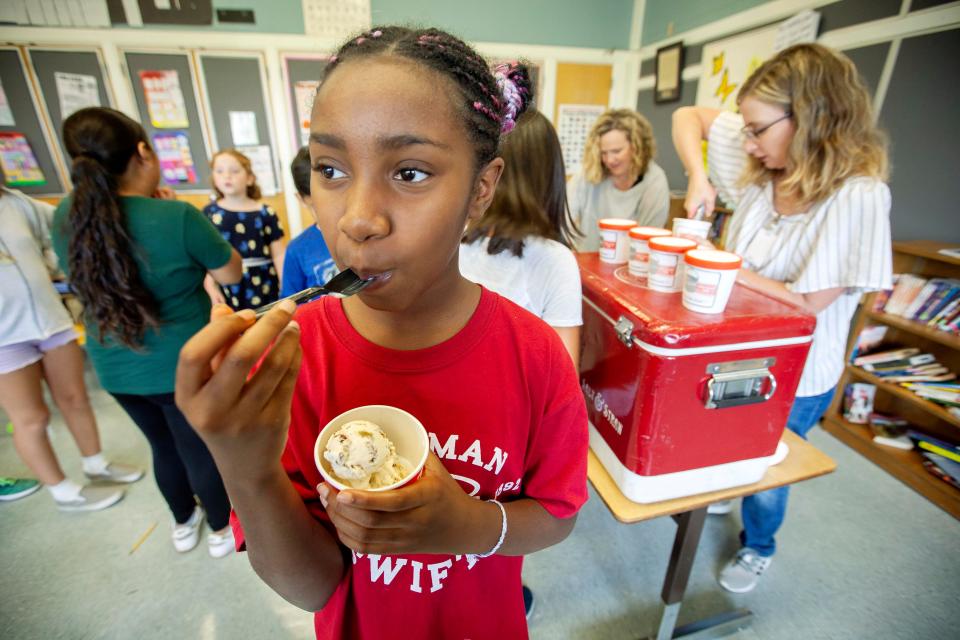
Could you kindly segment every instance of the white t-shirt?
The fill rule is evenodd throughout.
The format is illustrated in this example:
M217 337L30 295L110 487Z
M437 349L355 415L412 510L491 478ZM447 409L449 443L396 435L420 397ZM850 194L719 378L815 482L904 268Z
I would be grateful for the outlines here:
M626 191L617 190L609 176L598 184L589 183L582 173L571 179L567 186L568 201L572 217L584 235L574 240L576 250L582 252L599 251L600 240L597 222L603 218L627 218L635 220L641 226L665 227L669 211L669 187L665 173L655 162L651 161L642 180Z
M576 327L582 325L581 283L578 264L571 250L556 241L529 235L524 241L523 256L518 258L509 249L494 255L487 254L488 238L479 239L469 244L461 244L459 256L460 269L463 276L503 296L537 316L553 327Z
M41 341L57 333L71 328L73 323L51 281L51 271L56 261L52 252L49 227L54 209L51 205L30 198L15 190L4 189L0 201L0 347L31 341Z
M784 283L793 293L804 294L840 287L846 289L835 301L819 313L811 347L797 391L797 396L806 397L825 393L835 386L842 373L851 319L864 292L892 287L892 262L889 214L892 200L887 185L877 179L864 177L850 178L833 194L801 214L781 216L774 209L772 183L742 187L737 183L748 160L743 148L743 117L725 111L716 118L709 132L708 157L709 177L723 199L735 209L728 233L727 249L744 257L744 266L763 276Z

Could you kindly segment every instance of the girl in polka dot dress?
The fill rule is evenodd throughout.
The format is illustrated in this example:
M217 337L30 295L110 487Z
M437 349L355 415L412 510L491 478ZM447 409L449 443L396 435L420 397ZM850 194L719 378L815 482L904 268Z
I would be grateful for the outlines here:
M275 301L279 295L279 281L284 253L283 232L278 217L270 207L260 202L261 193L249 159L239 151L228 149L215 154L211 162L212 180L217 200L204 208L204 212L221 234L243 257L243 279L237 284L220 287L209 275L204 286L214 303L226 303L236 310L256 307Z

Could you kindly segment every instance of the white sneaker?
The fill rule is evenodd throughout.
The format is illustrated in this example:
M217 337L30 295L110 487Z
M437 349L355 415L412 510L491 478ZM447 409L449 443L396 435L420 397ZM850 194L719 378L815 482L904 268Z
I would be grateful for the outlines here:
M135 467L114 462L110 462L101 472L93 474L84 472L87 477L92 480L119 483L132 483L141 479L144 474L143 470Z
M733 506L733 500L727 500L718 502L708 505L707 514L712 515L725 515L731 513Z
M737 553L731 561L724 567L718 579L719 584L726 590L733 593L746 593L751 591L755 588L763 574L772 562L772 557L760 556L753 548L743 547Z
M74 498L63 501L54 499L59 510L67 512L95 511L104 509L113 505L121 500L124 495L124 490L111 487L99 487L84 485Z
M182 554L195 548L199 542L200 532L204 518L204 511L198 504L188 521L181 524L174 522L172 533L172 538L175 549Z
M232 529L229 525L222 534L214 532L208 534L208 544L209 554L215 558L221 558L226 556L235 551L235 541Z

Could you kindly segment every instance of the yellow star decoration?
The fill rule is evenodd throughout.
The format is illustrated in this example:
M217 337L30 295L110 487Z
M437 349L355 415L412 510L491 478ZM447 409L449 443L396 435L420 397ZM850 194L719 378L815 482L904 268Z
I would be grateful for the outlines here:
M712 75L716 75L721 72L724 66L724 61L725 55L722 51L718 56L714 56L712 60Z
M763 60L757 57L753 57L750 62L745 77L749 77L753 72L763 64Z
M730 94L735 90L738 85L737 83L730 83L728 71L729 70L725 69L719 85L714 95L720 99L721 104L725 103Z

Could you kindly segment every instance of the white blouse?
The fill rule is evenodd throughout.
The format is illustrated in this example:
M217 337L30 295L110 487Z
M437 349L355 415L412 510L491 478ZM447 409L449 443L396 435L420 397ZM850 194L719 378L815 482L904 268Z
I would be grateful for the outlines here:
M537 316L553 327L576 327L582 325L581 283L578 265L572 251L562 244L553 240L528 235L524 240L523 257L517 257L509 249L494 255L487 254L488 238L479 239L469 244L460 244L459 263L462 276L503 296Z
M774 209L773 184L741 186L739 180L747 161L741 130L745 123L740 115L725 111L716 118L709 132L708 157L709 177L721 196L735 211L728 231L726 248L744 257L744 266L761 275L783 283L793 292L803 294L841 287L846 289L837 299L819 313L811 347L797 391L799 397L820 395L835 386L842 373L850 323L863 292L892 288L891 232L889 219L891 198L887 185L875 178L857 177L847 179L838 190L803 213L781 217Z

